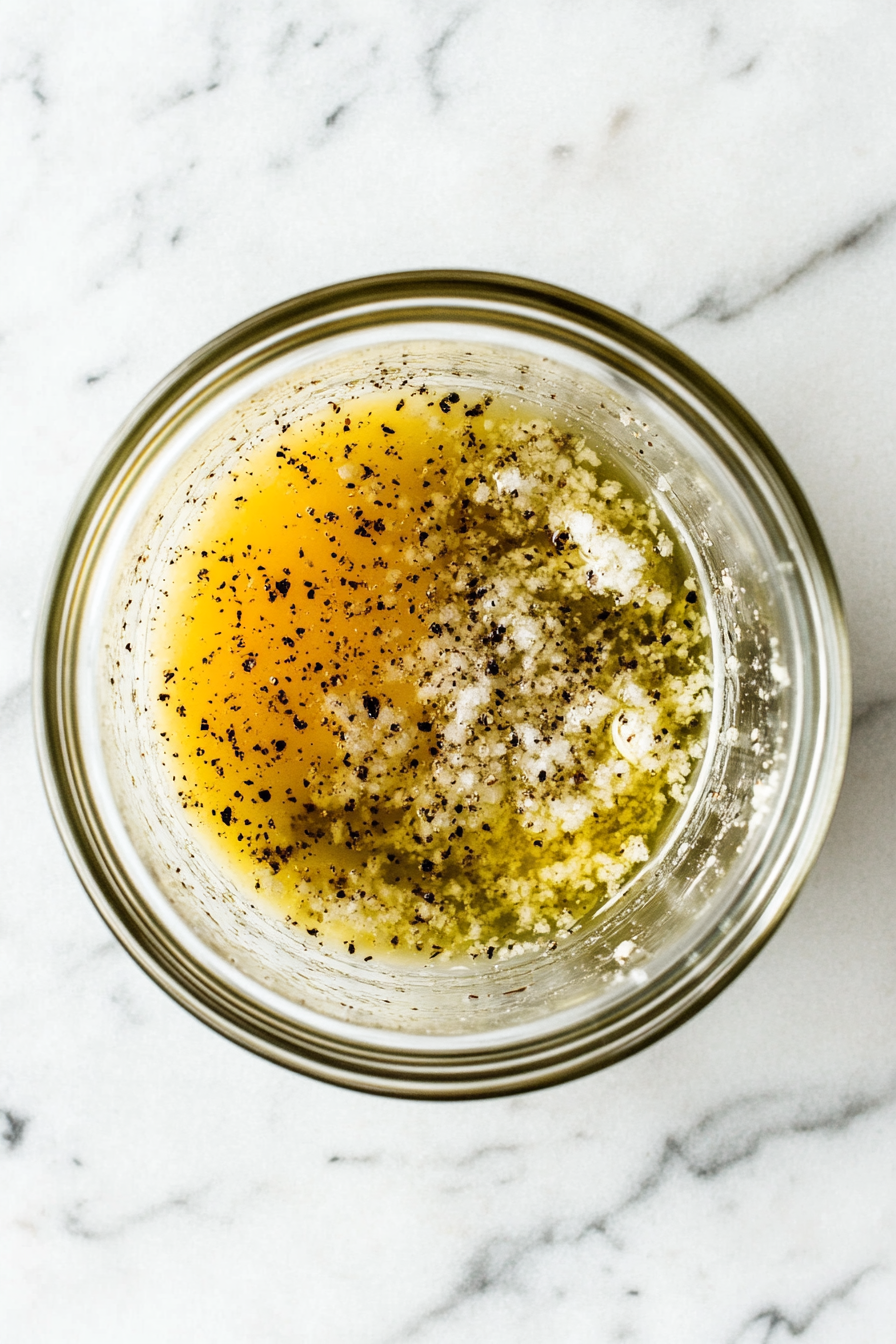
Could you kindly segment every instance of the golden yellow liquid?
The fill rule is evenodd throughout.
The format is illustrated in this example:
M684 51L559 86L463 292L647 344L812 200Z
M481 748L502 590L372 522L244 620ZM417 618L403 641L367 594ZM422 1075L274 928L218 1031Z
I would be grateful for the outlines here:
M504 673L515 657L487 611L493 573L518 560L537 599L531 608L564 629L553 637L568 665L554 657L555 696L530 683L546 741L554 708L598 686L615 688L640 661L645 685L663 686L673 634L681 673L700 666L700 615L678 555L651 557L656 579L674 594L661 614L641 605L626 616L600 595L568 593L562 541L544 525L530 537L502 530L509 515L482 464L509 425L519 439L525 409L421 388L349 399L279 430L269 441L241 455L184 540L155 618L152 653L157 726L173 785L192 821L238 880L276 905L304 933L361 955L387 952L483 957L553 939L606 894L600 875L614 862L622 872L633 838L656 834L670 807L668 772L630 770L611 744L608 727L580 730L573 749L528 781L517 769L530 682ZM453 740L445 697L420 698L431 665L443 680L472 640L490 698L461 744ZM526 819L540 791L561 809L595 770L616 770L614 807L588 809L580 824ZM635 538L646 537L647 504L607 502ZM459 575L466 585L461 617L444 623L439 613L457 612ZM599 649L572 672L569 649ZM479 772L473 785L463 784L464 751ZM684 737L680 712L670 730Z

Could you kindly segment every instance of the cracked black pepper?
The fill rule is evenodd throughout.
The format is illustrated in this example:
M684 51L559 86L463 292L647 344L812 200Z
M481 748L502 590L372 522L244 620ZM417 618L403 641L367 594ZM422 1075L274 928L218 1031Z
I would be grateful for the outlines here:
M702 593L656 503L626 484L597 441L525 403L424 386L342 400L285 425L262 444L235 448L228 476L185 535L153 619L151 696L155 727L176 795L234 880L275 907L300 935L354 956L406 954L425 960L493 960L550 947L587 914L612 899L645 861L684 800L704 745L711 692L708 628Z

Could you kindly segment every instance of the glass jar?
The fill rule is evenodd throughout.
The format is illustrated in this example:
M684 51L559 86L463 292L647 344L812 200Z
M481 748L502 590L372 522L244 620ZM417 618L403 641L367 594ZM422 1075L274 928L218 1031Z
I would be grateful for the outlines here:
M328 288L281 304L222 335L184 362L137 408L115 437L77 508L51 584L39 640L38 738L43 772L54 815L79 876L109 926L146 972L203 1021L270 1059L329 1081L386 1094L446 1098L492 1095L546 1085L604 1066L656 1039L693 1013L738 973L782 919L817 854L834 808L844 766L849 724L849 653L832 566L807 505L769 440L731 396L682 352L628 317L569 292L522 279L466 272L420 272L374 278ZM217 866L170 798L145 720L134 710L148 653L142 619L185 520L226 466L234 435L265 437L276 416L368 386L387 386L412 375L522 393L528 401L552 401L604 442L647 496L659 499L688 549L711 616L715 685L707 751L688 801L666 840L611 906L578 923L554 950L475 968L363 963L304 946L273 911L256 907Z

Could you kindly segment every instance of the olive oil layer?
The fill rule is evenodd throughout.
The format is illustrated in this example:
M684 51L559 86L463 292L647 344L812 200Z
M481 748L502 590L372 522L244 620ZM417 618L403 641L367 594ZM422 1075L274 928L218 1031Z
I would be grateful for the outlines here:
M286 425L260 445L236 447L226 476L182 541L153 621L151 683L155 725L173 787L189 819L238 887L274 906L302 935L359 956L403 954L488 961L550 946L587 913L612 897L647 858L685 795L701 751L710 701L706 619L695 580L653 503L623 484L596 444L530 405L424 387L345 400Z

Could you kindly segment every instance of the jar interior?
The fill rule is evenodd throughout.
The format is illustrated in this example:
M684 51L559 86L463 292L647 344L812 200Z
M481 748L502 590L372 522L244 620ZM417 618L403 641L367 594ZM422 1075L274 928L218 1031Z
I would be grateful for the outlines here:
M605 359L544 337L471 322L408 323L370 340L364 331L343 332L310 345L284 346L231 371L161 426L120 485L121 504L111 525L103 582L97 586L95 636L81 657L83 714L97 725L97 760L106 778L105 823L118 848L131 854L135 881L162 924L189 932L205 947L223 976L245 977L285 1013L308 1013L358 1026L452 1041L604 1012L674 965L698 959L701 939L731 920L737 895L762 863L768 838L785 808L801 729L811 712L802 650L806 647L805 607L785 517L772 514L756 474L698 409L625 363L625 357L608 346ZM690 555L710 618L714 674L713 707L705 757L690 783L690 795L648 861L612 903L596 910L552 950L483 966L360 961L326 949L288 925L252 891L241 890L191 827L153 748L151 717L139 694L148 659L152 607L173 553L227 469L234 438L259 444L276 431L275 422L373 387L398 391L410 380L518 397L575 422L658 509Z

